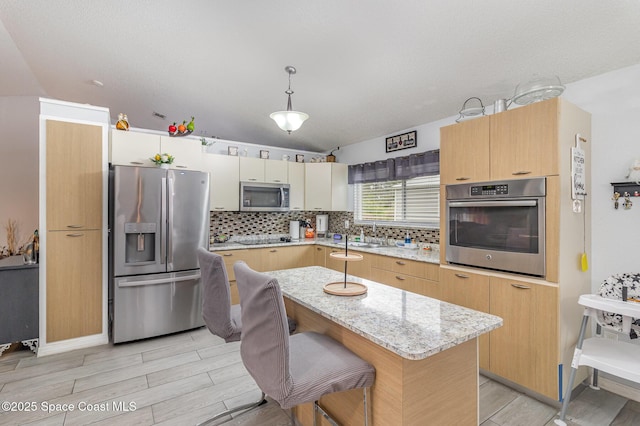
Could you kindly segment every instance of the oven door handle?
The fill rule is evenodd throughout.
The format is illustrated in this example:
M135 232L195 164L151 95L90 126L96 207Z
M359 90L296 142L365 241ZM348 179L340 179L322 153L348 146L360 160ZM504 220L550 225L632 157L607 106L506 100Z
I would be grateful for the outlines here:
M456 208L457 207L535 207L539 204L537 200L506 200L504 201L452 201L448 202L448 206Z

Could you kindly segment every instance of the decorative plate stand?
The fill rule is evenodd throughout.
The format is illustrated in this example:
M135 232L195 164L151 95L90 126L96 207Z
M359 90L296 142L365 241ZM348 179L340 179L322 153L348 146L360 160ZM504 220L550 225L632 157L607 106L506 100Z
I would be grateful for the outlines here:
M333 282L326 284L323 288L324 292L334 295L343 296L355 296L364 294L368 290L367 286L361 283L349 282L347 280L347 262L358 261L363 260L363 256L359 254L348 253L348 237L345 246L345 252L338 252L330 253L330 257L338 259L344 260L345 266L344 281L340 282Z

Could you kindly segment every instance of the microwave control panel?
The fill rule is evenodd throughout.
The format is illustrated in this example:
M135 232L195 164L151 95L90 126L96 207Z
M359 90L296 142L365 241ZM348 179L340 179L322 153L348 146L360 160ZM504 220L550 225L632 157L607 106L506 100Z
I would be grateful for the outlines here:
M508 184L499 184L495 185L489 185L475 186L471 186L471 196L492 195L508 195Z

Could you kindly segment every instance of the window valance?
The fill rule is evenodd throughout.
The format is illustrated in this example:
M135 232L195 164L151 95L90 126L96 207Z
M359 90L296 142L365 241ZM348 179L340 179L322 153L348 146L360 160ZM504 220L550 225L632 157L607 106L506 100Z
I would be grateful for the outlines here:
M407 156L394 158L361 164L350 165L348 168L348 184L380 182L395 180L404 180L420 176L439 175L439 150L433 150Z

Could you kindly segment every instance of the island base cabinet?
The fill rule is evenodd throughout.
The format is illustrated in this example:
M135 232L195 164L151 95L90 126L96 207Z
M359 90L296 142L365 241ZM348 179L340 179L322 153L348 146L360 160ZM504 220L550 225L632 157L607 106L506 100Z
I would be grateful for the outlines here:
M53 342L102 333L102 230L84 230L80 231L47 231L46 268L46 342Z
M478 425L478 384L477 339L473 339L422 360L411 360L404 358L284 297L287 315L297 321L299 332L314 331L325 334L338 341L376 368L375 381L368 396L371 406L369 426L399 425L407 426L440 425ZM363 393L360 389L326 395L320 399L320 405L341 425L364 425ZM299 424L305 426L313 426L313 404L304 404L292 408ZM318 425L324 425L328 423L321 423L318 415Z
M558 319L558 296L557 287L513 280L505 278L491 277L491 314L504 318L503 326L491 332L490 371L500 376L555 400L559 400L558 377L558 333L557 329Z

